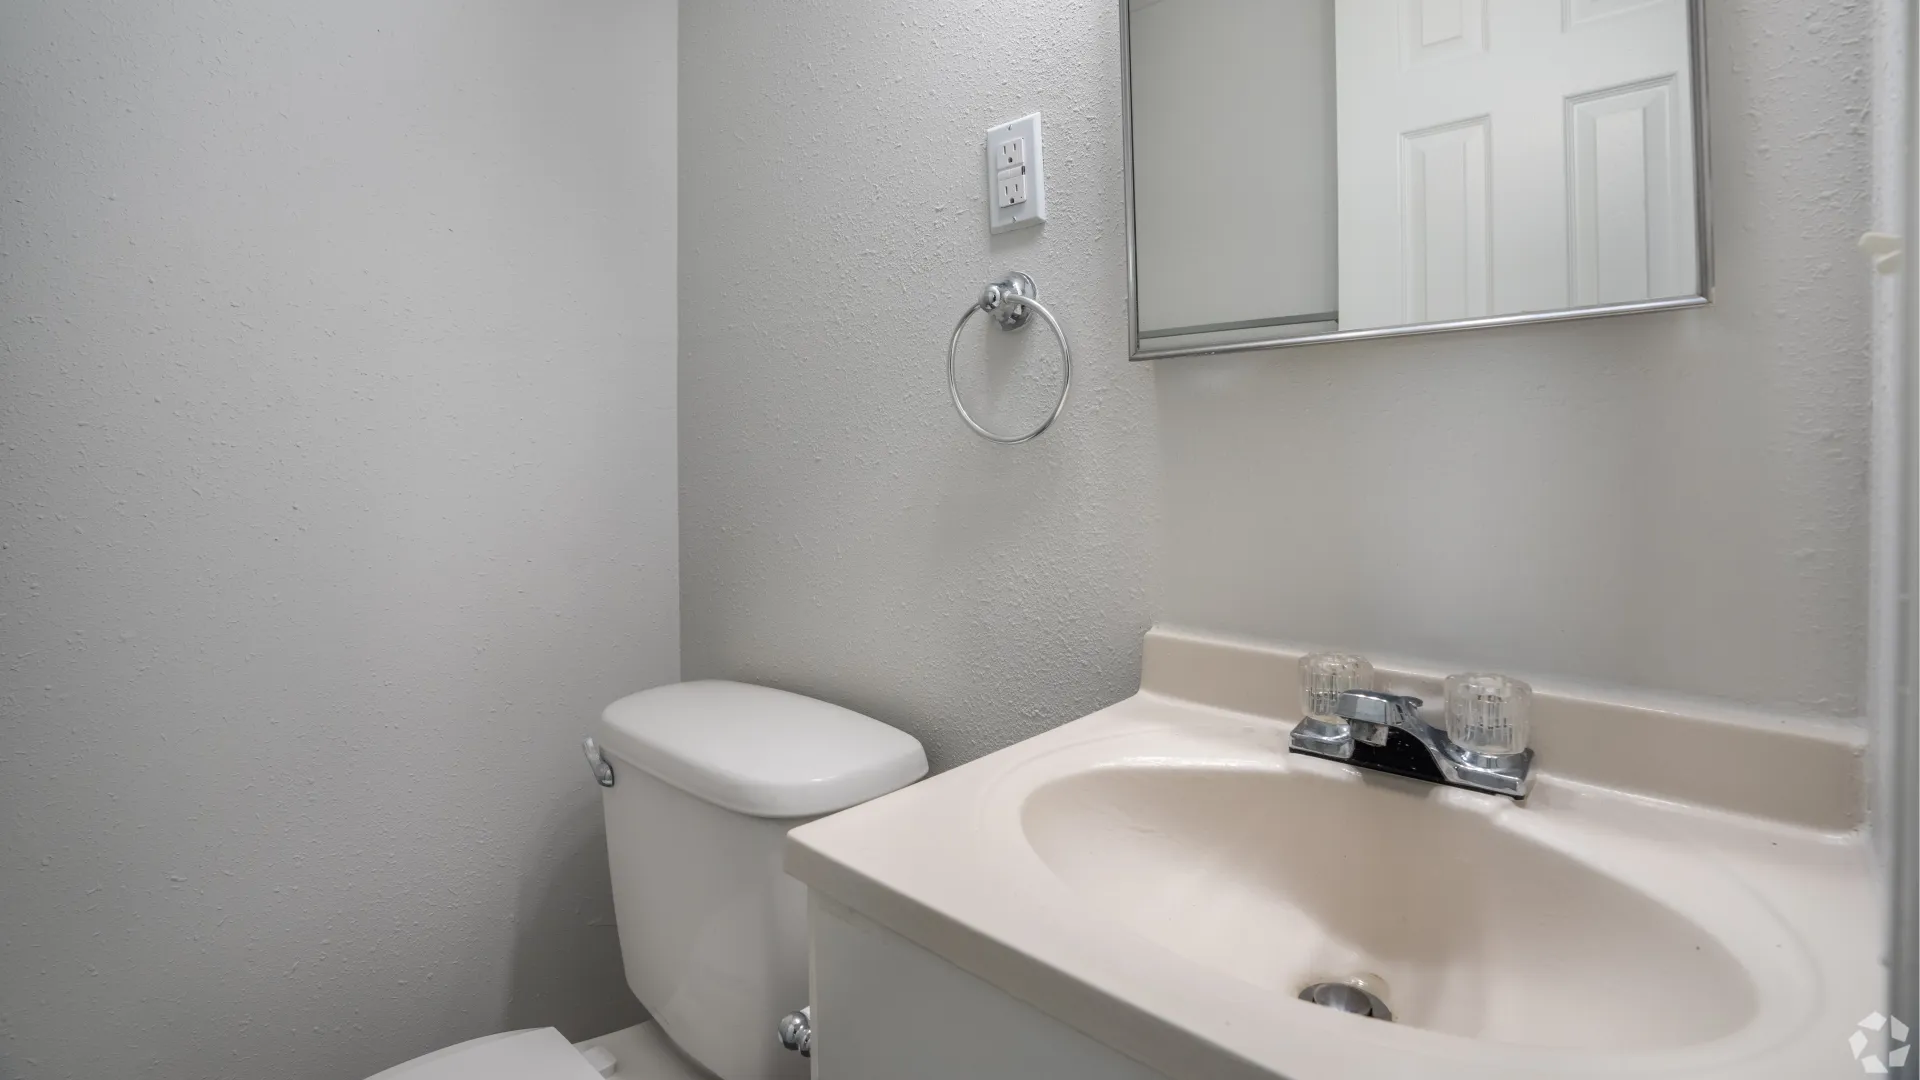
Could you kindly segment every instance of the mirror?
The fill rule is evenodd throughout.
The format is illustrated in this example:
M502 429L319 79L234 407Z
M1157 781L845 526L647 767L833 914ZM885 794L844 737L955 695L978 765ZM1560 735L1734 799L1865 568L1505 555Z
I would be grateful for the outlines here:
M1658 310L1705 304L1711 287L1700 0L1122 0L1134 360Z

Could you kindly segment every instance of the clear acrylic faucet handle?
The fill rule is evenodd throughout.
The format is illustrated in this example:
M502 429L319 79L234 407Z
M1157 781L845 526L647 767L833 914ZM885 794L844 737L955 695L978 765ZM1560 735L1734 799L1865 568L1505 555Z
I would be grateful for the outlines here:
M1328 723L1344 723L1337 714L1336 705L1341 694L1351 691L1371 691L1374 687L1374 668L1364 657L1348 654L1317 653L1304 656L1300 662L1300 692L1302 713L1304 717Z
M1446 681L1446 731L1449 739L1459 748L1473 753L1495 756L1520 754L1528 748L1530 736L1532 688L1525 682L1502 675L1474 673L1449 676Z

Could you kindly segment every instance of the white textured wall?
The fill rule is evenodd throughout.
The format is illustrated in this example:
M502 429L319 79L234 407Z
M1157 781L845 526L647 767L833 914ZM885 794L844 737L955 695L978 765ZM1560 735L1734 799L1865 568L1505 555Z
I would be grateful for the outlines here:
M1156 521L1152 370L1124 361L1125 255L1119 144L1117 12L1108 2L1033 5L1019 11L1017 33L991 6L896 0L701 0L682 11L681 215L683 663L687 675L747 678L815 694L895 723L923 739L937 768L951 765L1101 707L1136 688L1140 639L1150 620ZM985 283L1012 269L1028 269L1080 352L1073 398L1059 427L1022 448L993 446L966 430L947 399L943 352L955 321ZM976 317L963 340L963 387L981 418L1004 429L1029 428L1051 407L1060 359L1043 326L1013 342ZM989 125L1042 111L1050 222L989 239L981 161ZM865 155L842 165L828 155L843 135Z
M349 1080L450 1041L514 1025L555 1023L582 1037L638 1016L618 965L598 805L576 742L603 702L676 675L673 4L659 0L528 2L18 0L0 7L0 850L0 1078Z
M1718 283L1714 306L1686 312L1161 365L1157 381L1169 528L1164 618L1171 622L1611 687L1725 699L1768 710L1858 719L1866 665L1870 282L1854 243L1871 222L1872 5L1711 0L1707 5Z
M706 0L689 8L683 39L682 435L683 657L688 673L764 679L870 711L921 735L944 768L1123 695L1137 679L1137 635L1150 618L1232 631L1818 715L1857 717L1865 663L1868 288L1851 242L1869 224L1870 7L1755 0L1709 3L1721 302L1700 312L1152 365L1127 364L1117 10L1101 0L1029 5L1012 34L982 6L842 0L772 5ZM980 281L1014 264L1033 273L1076 335L1082 382L1060 428L1022 450L994 448L965 433L944 399L941 352L949 326ZM987 238L978 160L985 126L1037 107L1046 113L1051 222L1041 230ZM968 391L1014 424L1040 409L1052 355L1035 341L1036 370L981 362L983 330L969 338ZM858 130L869 157L851 170L821 157L836 132Z

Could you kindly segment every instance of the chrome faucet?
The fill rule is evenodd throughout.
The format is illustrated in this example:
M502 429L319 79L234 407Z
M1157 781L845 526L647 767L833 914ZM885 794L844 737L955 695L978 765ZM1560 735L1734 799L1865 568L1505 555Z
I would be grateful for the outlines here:
M1533 752L1527 745L1531 689L1524 682L1497 675L1456 675L1447 679L1447 713L1444 727L1428 723L1421 716L1422 699L1372 690L1372 667L1363 658L1316 653L1301 661L1302 695L1306 715L1290 734L1291 751L1351 764L1357 767L1521 799L1527 796L1534 780Z

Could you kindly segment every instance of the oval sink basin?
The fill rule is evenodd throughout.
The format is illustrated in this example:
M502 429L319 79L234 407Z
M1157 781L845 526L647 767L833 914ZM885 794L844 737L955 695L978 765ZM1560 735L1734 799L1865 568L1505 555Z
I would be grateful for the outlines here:
M1140 937L1266 992L1292 999L1308 984L1369 974L1384 977L1395 1022L1449 1034L1516 1045L1629 1052L1677 1048L1710 1041L1741 1029L1756 1015L1757 991L1746 970L1711 934L1640 888L1511 825L1530 811L1490 796L1466 796L1399 779L1198 765L1124 764L1065 775L1033 789L1019 811L1024 835L1042 861L1095 912Z

